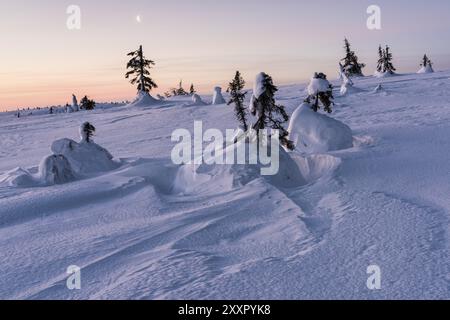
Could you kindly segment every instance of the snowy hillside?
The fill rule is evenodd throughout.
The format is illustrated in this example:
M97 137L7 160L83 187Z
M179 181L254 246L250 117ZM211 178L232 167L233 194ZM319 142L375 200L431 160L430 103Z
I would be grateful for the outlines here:
M352 129L353 148L335 151L330 148L298 148L291 155L302 177L288 185L256 175L247 175L242 183L235 183L240 171L213 169L200 175L198 185L179 183L186 168L173 165L170 156L175 143L171 141L172 130L184 128L192 132L195 120L203 120L203 128L233 129L237 127L232 107L222 104L211 105L212 96L178 98L162 102L144 99L130 106L119 105L87 112L30 115L18 118L12 113L0 113L0 299L321 299L450 298L449 222L450 209L450 71L427 74L411 74L379 79L371 77L353 79L358 90L340 97L340 83L334 82L335 105L330 116ZM87 120L96 126L95 142L115 158L108 168L75 177L67 183L56 185L11 185L12 176L21 170L33 177L38 174L40 160L52 154L52 143L63 138L79 141L77 128ZM307 84L280 87L276 100L292 115L305 98ZM366 288L367 268L376 264L382 269L382 289L373 291ZM71 264L81 267L82 290L69 291L66 286L67 269ZM308 143L314 140L314 132L307 135Z

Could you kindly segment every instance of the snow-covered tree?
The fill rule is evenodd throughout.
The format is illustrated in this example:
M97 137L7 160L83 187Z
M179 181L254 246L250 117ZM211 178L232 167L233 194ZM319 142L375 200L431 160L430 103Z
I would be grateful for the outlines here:
M74 93L72 96L72 108L74 112L75 112L79 111L79 107L77 98Z
M392 63L393 57L389 47L388 45L384 50L380 45L379 50L379 58L377 66L377 72L380 73L386 74L386 73L390 74L394 74L396 70Z
M392 62L393 58L392 54L390 51L390 50L389 46L386 46L385 53L385 58L384 63L385 61L384 67L385 71L393 75L396 70L396 68L394 67Z
M377 72L381 73L385 71L383 71L384 61L384 51L380 44L378 51L378 56L379 56L377 64Z
M351 50L351 47L349 42L346 38L344 41L345 42L345 46L344 46L346 53L345 57L341 60L343 63L343 67L345 72L348 77L355 76L363 76L362 70L365 66L365 64L361 63L358 62L358 58L355 53L355 52Z
M194 87L194 84L191 84L189 92L191 96L192 95L196 93L196 91Z
M274 95L279 90L273 83L272 77L262 71L257 77L255 82L254 89L250 104L250 110L252 115L257 117L257 121L252 128L257 131L259 139L259 130L270 128L279 130L279 138L282 145L291 150L295 149L293 143L287 138L289 134L287 130L282 126L289 121L289 117L283 106L276 103Z
M233 81L229 83L229 86L227 90L230 93L231 97L227 105L235 104L235 111L236 117L245 133L248 131L247 116L247 112L246 108L244 104L245 97L247 93L242 91L245 85L245 82L239 71L236 71L235 77L234 77Z
M81 142L85 142L89 143L92 142L92 138L96 130L96 129L91 123L87 122L86 122L82 124L80 128L80 132Z
M220 87L215 87L214 90L213 99L212 104L215 105L225 104L226 102L222 94L222 88Z
M96 105L95 101L90 99L86 96L84 96L82 100L80 102L80 108L86 110L94 110Z
M434 71L432 65L433 67L433 64L426 54L425 54L423 58L422 59L422 63L420 64L421 68L418 72L419 73L433 73Z
M327 113L332 113L331 107L333 104L333 87L327 79L326 75L322 73L315 73L307 89L308 91L308 96L305 101L306 102L312 105L312 109L316 112L319 110L321 105Z
M188 94L183 87L183 82L181 79L178 86L178 88L174 89L171 90L173 95L176 96L183 96L188 95Z
M154 61L146 59L143 53L142 45L138 50L129 53L128 56L132 57L127 65L127 69L130 69L125 76L128 80L131 76L132 77L130 81L133 85L137 83L137 87L138 91L149 92L154 88L158 88L157 84L153 80L150 76L150 69L155 65Z

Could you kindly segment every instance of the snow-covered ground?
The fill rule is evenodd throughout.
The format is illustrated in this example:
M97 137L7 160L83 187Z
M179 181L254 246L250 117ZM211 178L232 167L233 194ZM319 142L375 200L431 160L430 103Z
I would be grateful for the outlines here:
M316 299L347 298L351 299L450 298L449 222L450 210L450 73L399 75L382 79L371 77L354 79L358 92L339 97L339 83L335 83L336 106L331 116L353 129L354 148L318 154L294 152L292 156L307 182L289 187L256 177L241 185L223 184L223 177L211 175L189 193L173 188L181 170L170 161L172 131L180 127L193 131L194 120L202 120L204 128L233 129L237 127L232 107L224 105L192 106L191 97L180 98L157 105L128 107L116 106L93 111L68 114L38 114L16 118L13 113L0 113L0 299ZM118 168L94 174L63 185L27 188L11 187L4 181L10 171L20 166L36 174L41 159L51 154L51 142L64 138L78 140L78 126L88 120L97 128L95 142L109 151L121 164ZM291 115L304 100L306 84L281 87L277 97ZM71 264L81 267L82 290L69 291L66 286L67 269ZM382 272L382 289L372 291L366 287L369 265L378 265Z

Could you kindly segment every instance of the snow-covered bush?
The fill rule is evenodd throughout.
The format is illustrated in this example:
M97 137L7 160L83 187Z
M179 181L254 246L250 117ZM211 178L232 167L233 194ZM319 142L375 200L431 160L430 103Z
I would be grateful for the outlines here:
M333 87L327 79L326 75L322 73L315 73L313 77L310 82L309 86L307 87L308 97L306 98L306 102L312 105L313 110L317 112L320 108L321 104L325 112L331 113L332 111L331 107L333 103L333 93L332 91Z
M212 103L214 105L218 105L225 104L226 102L222 94L222 88L220 87L215 87L214 89L214 93Z
M360 89L355 87L353 82L347 75L347 73L344 67L340 62L339 65L339 76L343 83L342 83L340 91L341 96L344 96L348 94L360 92L362 90Z
M420 63L421 69L416 73L421 74L430 73L434 73L434 70L432 66L433 64L429 58L428 59L427 55L424 55L423 59L421 65Z
M353 147L353 138L351 129L346 125L339 121L322 114L314 112L312 104L304 103L296 109L291 118L289 129L289 138L295 145L297 149L310 153L321 153L345 149Z

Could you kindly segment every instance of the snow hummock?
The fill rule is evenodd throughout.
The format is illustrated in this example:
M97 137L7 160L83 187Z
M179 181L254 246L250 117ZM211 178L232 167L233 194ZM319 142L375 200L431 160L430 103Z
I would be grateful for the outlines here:
M118 164L113 159L113 157L107 150L93 142L89 142L83 141L78 143L70 139L65 138L53 142L51 149L55 155L64 155L67 159L76 173L80 175L86 175L109 171L117 168Z
M220 87L215 87L214 90L213 98L212 103L214 105L218 105L225 104L226 102L222 94L222 88Z
M132 107L141 107L152 106L156 105L161 104L161 101L153 97L147 92L143 91L139 91L137 98L131 103L127 106Z
M311 153L322 153L330 151L334 151L351 148L353 147L353 139L352 130L345 124L326 115L318 113L313 111L311 105L307 103L303 103L296 109L291 118L289 129L289 139L294 142L297 149Z
M427 66L420 67L422 68L416 73L421 74L434 73L434 69L433 69L432 65L428 64Z
M397 75L396 73L387 71L386 72L382 72L376 71L374 73L374 77L379 78L387 78L392 77Z
M202 106L207 105L207 103L203 101L199 94L193 94L192 97L192 104L188 105L191 106Z
M72 168L67 158L62 155L50 155L42 160L39 166L39 175L41 180L47 185L61 184L69 182L75 179L75 173Z
M319 78L315 78L313 77L310 82L310 83L307 88L307 91L309 95L315 95L321 92L326 92L330 90L330 82L326 79Z

